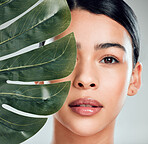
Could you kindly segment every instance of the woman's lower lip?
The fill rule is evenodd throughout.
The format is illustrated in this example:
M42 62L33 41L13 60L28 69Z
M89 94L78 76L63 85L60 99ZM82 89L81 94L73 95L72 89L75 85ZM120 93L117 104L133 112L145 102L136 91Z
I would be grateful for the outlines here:
M70 107L72 111L82 116L91 116L99 112L102 108L103 107L94 107L96 108L90 107Z

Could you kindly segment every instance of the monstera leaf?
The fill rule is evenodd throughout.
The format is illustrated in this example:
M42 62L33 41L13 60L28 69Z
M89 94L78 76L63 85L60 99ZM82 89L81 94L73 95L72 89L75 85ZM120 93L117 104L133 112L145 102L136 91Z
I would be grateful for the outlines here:
M48 115L52 114L56 112L60 109L64 102L68 93L70 86L70 81L66 82L51 84L36 85L32 84L28 85L24 82L43 81L58 79L68 76L73 70L75 64L76 54L76 46L74 37L73 33L70 34L54 42L36 49L32 49L28 52L23 53L11 56L8 54L11 54L28 46L38 43L55 36L61 33L69 26L70 22L70 13L69 9L65 0L44 0L32 9L28 11L25 15L15 21L10 25L0 31L0 56L2 57L0 61L0 144L16 144L20 143L24 141L38 132L45 123L48 118L43 118L29 117L15 113L5 108L4 104L25 112L38 115ZM27 10L34 4L38 1L36 0L28 0L24 1L20 0L0 0L0 24L3 24L9 20L18 16L23 12ZM19 81L19 83L15 83L14 81ZM4 56L9 55L9 57Z

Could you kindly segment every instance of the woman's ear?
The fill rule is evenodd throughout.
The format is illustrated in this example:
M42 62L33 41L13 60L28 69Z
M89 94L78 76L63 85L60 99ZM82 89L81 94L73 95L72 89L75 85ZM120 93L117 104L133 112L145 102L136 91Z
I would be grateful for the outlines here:
M131 96L135 95L138 91L141 85L141 79L142 65L141 63L137 62L137 64L136 64L134 69L133 70L130 82L128 90L128 95Z

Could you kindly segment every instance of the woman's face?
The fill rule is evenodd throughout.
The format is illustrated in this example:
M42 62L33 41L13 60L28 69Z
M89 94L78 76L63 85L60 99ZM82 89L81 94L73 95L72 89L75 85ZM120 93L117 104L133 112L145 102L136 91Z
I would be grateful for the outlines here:
M114 122L116 117L120 111L125 101L128 91L128 89L132 73L132 49L131 40L129 35L125 28L118 23L108 17L104 15L98 15L90 13L84 10L74 10L71 12L72 20L71 24L67 30L55 38L58 39L72 32L74 32L77 44L77 60L75 68L71 75L65 78L58 80L54 80L50 82L52 83L66 81L71 81L71 87L66 101L63 106L54 116L55 119L66 128L76 134L83 136L87 136L92 135L108 127L111 127Z

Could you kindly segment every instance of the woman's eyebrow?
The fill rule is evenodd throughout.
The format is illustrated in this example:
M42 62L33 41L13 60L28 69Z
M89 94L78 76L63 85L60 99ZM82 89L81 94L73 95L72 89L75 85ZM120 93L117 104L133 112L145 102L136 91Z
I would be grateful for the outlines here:
M126 50L124 46L118 43L103 43L95 45L94 49L97 50L102 49L106 49L112 47L120 48L121 49L126 52Z
M81 48L81 44L78 42L76 42L76 46L78 50L79 49Z

